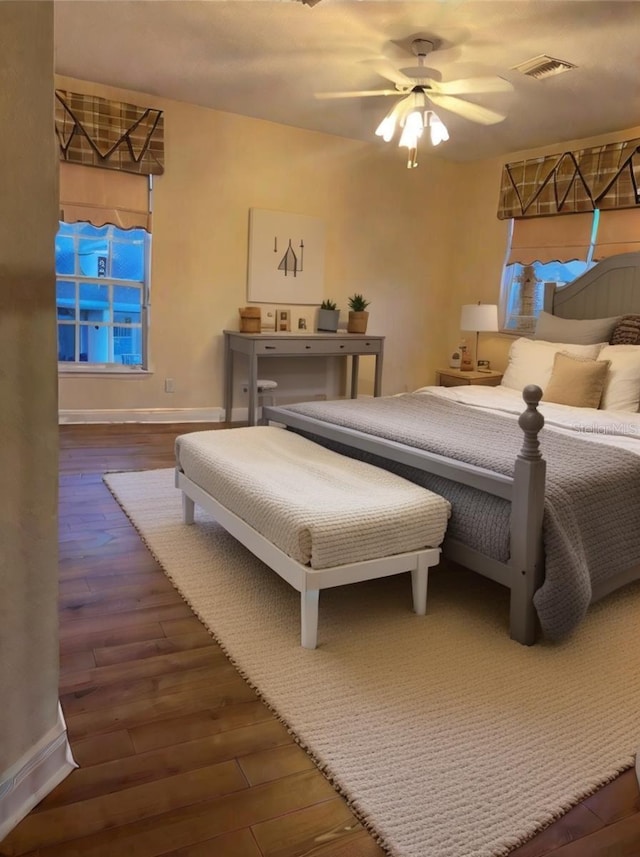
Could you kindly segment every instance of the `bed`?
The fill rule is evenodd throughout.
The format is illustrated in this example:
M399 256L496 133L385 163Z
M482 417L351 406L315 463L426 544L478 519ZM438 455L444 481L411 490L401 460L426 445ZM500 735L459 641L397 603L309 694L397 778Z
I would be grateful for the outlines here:
M591 603L640 577L640 332L633 327L640 318L640 252L608 258L563 289L546 283L545 308L534 340L519 338L512 344L508 369L500 387L425 387L411 393L370 399L317 402L265 408L265 417L345 454L367 460L442 494L452 503L453 513L442 551L449 558L510 588L510 637L531 646L541 634L552 640L566 639L582 621ZM572 401L583 382L566 385L567 371L586 377L587 403ZM602 339L605 332L623 339Z

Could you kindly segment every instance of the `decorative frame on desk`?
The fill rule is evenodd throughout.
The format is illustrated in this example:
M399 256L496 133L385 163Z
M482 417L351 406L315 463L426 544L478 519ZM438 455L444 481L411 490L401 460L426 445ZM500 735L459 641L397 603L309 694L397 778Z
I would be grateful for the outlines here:
M249 252L247 300L256 303L274 303L288 305L320 304L323 298L324 283L325 227L323 220L310 216L250 208L249 233Z
M291 329L291 311L288 309L280 308L276 310L276 332L289 332Z

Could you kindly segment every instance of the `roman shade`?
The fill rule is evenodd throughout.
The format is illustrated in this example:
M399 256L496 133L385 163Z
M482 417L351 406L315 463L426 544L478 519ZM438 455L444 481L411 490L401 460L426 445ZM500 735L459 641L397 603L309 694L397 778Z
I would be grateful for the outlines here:
M573 260L586 261L590 245L593 220L593 212L564 215L552 217L515 218L510 253L506 264L518 263L522 265L530 265L536 262L546 263L554 261L566 262Z
M149 180L147 176L112 170L104 170L61 162L60 167L60 219L68 223L83 221L89 222L96 226L113 224L123 229L143 228L151 232L152 220L149 203Z
M596 243L594 247L593 260L598 261L611 256L623 253L640 251L640 208L634 209L601 211Z

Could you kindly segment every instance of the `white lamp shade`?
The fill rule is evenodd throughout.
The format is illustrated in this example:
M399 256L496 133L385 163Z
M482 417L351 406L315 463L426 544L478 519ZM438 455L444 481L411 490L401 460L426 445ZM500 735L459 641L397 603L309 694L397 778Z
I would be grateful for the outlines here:
M498 331L498 305L480 304L462 305L460 324L461 330L472 331Z

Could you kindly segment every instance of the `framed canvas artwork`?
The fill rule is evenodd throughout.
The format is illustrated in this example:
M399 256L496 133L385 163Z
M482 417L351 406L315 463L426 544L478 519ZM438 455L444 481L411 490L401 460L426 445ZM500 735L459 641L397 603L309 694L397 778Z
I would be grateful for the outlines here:
M259 209L250 209L249 231L248 300L253 302L291 305L320 304L323 298L324 282L325 229L323 220L309 216Z

